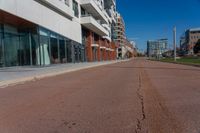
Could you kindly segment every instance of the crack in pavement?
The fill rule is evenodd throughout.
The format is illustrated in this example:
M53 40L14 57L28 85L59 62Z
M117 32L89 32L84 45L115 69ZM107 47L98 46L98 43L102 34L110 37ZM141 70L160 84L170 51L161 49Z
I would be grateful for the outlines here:
M166 101L162 94L158 90L162 88L157 88L157 86L155 86L155 84L150 78L147 72L144 68L142 68L140 69L139 80L139 88L137 92L141 103L142 109L142 119L139 119L138 125L136 131L134 132L139 133L157 132L160 133L182 133L183 131L182 129L183 125L173 114L169 109L166 103ZM145 64L140 64L141 66Z
M138 96L141 102L142 110L142 119L143 121L146 117L144 109L144 98L141 92L140 92L142 88L142 86L141 73L139 76L139 83Z
M137 118L137 123L135 131L135 133L139 133L142 132L142 124L143 122L146 118L145 110L144 101L144 97L141 91L142 89L142 83L141 72L139 75L139 86L137 90L137 95L140 101L141 106L142 118L140 119Z

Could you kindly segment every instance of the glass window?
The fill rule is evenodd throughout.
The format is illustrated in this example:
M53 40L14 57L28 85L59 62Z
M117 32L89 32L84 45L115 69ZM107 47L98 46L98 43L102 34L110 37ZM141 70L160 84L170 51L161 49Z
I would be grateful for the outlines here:
M30 57L30 52L31 52L30 50L29 33L22 33L24 34L20 34L19 39L19 43L18 54L18 58L19 64L20 66L29 65L31 64Z
M66 55L66 50L64 49L66 49L65 45L65 41L64 38L61 38L59 41L59 46L60 60L61 63L66 63L67 62Z
M50 59L50 55L49 40L49 32L46 30L40 28L40 42L41 56L41 61L42 65L49 65L51 64Z
M79 17L79 13L78 4L75 0L73 0L73 5L74 15L77 17Z
M19 46L19 37L17 33L17 29L13 27L8 25L4 25L4 44L5 60L5 66L9 67L12 66L18 66L19 64L18 60L19 52L18 50Z
M86 14L86 13L85 9L81 7L81 16L85 16Z
M37 30L37 28L36 27L32 29L16 27L10 25L4 24L3 29L4 27L4 34L1 33L0 46L0 62L1 67L2 65L7 67L14 66L20 66L31 65L31 64L35 65L39 65L41 64L40 55L41 54L40 49L38 43L38 37L37 33L35 33ZM35 34L33 34L33 30L34 31Z
M79 48L74 42L74 50L75 62L79 62Z
M32 34L31 35L31 49L32 51L31 52L32 56L31 54L32 58L32 64L35 65L41 65L41 57L40 59L41 56L39 43L38 34L36 33Z
M80 54L79 55L80 57L79 58L81 62L84 62L85 60L85 50L84 45L83 47L80 43L80 49L79 50Z
M14 34L9 33L5 33L4 36L4 44L5 60L5 65L8 67L13 66L17 66L18 64L18 54L19 56L18 52L20 51L17 50L19 46L19 36L18 36Z
M60 63L59 55L58 51L59 53L58 48L58 40L56 35L52 34L51 33L50 39L51 53L51 59L50 57L51 61L52 64L56 64Z
M66 48L67 58L67 62L72 62L72 44L70 40L66 40Z

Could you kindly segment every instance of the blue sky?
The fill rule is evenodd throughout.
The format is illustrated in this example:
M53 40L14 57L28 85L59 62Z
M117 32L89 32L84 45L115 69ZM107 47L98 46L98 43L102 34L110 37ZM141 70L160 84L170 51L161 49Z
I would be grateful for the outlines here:
M200 27L200 0L117 0L117 9L123 17L126 25L126 34L128 38L132 39L136 39L136 42L139 49L143 49L146 50L146 41L149 40L157 39L162 38L168 38L169 40L169 46L172 46L172 41L173 33L172 35L173 27L176 26L177 28L177 35L178 39L183 34L186 29L191 28ZM177 39L177 43L179 43L178 41Z

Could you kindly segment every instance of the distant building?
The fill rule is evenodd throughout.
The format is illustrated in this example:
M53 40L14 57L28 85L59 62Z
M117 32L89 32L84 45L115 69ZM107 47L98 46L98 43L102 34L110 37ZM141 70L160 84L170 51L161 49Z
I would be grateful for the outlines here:
M160 39L158 40L148 40L147 43L147 53L148 57L162 57L162 54L167 51L168 39Z
M180 48L184 48L185 44L186 44L186 40L185 36L181 36L180 41Z
M183 55L187 53L187 48L186 39L185 35L183 36L181 36L180 39L180 54Z
M185 48L188 54L193 54L193 48L196 44L197 42L200 38L200 28L196 28L192 29L188 29L185 33L185 45L182 45L186 47Z
M125 34L125 24L122 16L118 13L117 14L117 22L115 28L115 34L114 32L115 37L114 38L115 42L119 44L118 51L117 50L118 54L118 56L116 57L121 58L125 58L125 54L126 52L124 44L125 46L125 37L126 39Z

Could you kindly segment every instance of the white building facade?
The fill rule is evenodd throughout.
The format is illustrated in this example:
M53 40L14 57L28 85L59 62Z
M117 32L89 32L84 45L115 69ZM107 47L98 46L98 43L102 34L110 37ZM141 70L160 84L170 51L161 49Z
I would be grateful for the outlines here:
M104 0L0 0L0 67L20 66L29 65L38 65L42 66L72 62L97 61L103 60L103 54L107 54L107 56L111 54L113 50L109 44L111 43L111 18L106 11L104 7ZM104 53L100 51L105 49Z

